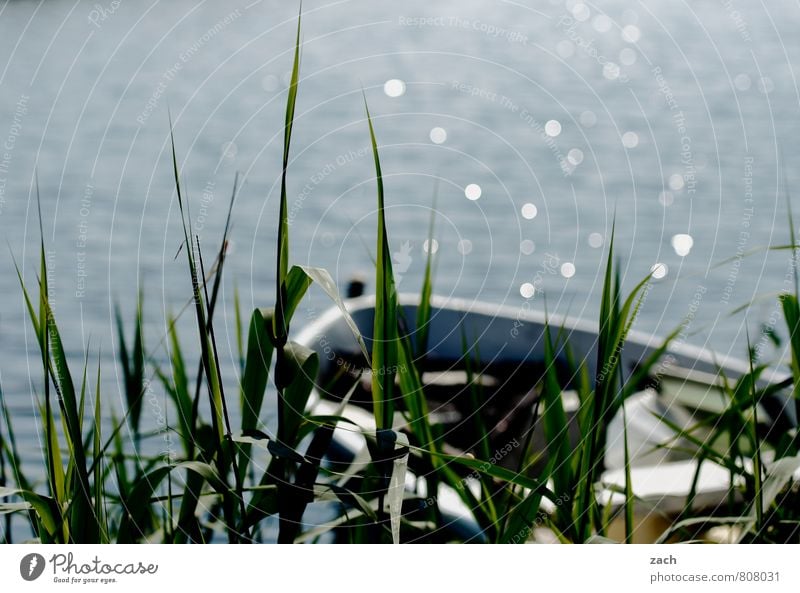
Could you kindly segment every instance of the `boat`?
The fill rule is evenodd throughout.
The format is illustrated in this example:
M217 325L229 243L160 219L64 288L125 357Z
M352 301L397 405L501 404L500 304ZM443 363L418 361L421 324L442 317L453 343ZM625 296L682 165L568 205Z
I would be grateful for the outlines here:
M541 459L527 468L534 476L546 462L544 430L533 422L545 363L545 327L560 335L560 343L568 344L573 364L568 360L566 347L558 350L555 363L563 386L562 401L570 422L570 438L574 444L578 441L577 416L580 401L571 386L576 361L581 362L592 380L605 370L597 368L598 326L586 321L537 311L528 306L510 307L433 295L430 302L431 310L425 353L419 362L432 424L439 424L446 453L475 455L474 413L479 413L489 433L492 449L507 452L492 461L509 468L518 468L520 447L510 447L532 429L533 450L542 452ZM751 370L749 362L725 357L690 344L672 341L656 368L626 401L627 437L634 495L644 514L655 509L661 514L676 514L683 508L695 481L694 507L713 508L723 503L730 492L730 474L726 469L707 461L699 468L688 447L676 446L676 433L663 419L675 426L688 427L705 414L719 414L727 405L722 386L724 381L734 381ZM320 363L317 385L309 403L309 413L324 416L341 413L358 427L338 425L334 433L335 457L345 475L347 466L369 461L365 435L376 430L371 410L370 377L360 346L339 307L332 307L304 326L296 341L318 352ZM619 491L625 480L622 415L618 413L607 426L605 468L597 495L599 502L617 507L625 502ZM625 379L633 377L637 368L664 344L660 337L631 330L620 354L619 368ZM778 390L758 403L758 421L770 430L787 431L798 424L788 393ZM358 296L345 300L343 304L370 350L376 297ZM437 497L450 526L468 536L475 527L457 495L441 485ZM399 295L400 317L405 331L414 341L418 295ZM405 488L425 499L425 481L417 478L411 465L405 479ZM761 375L764 384L788 383L788 376L774 369ZM480 402L475 406L475 391L468 387L470 377L479 385ZM395 428L403 430L403 416L396 412Z

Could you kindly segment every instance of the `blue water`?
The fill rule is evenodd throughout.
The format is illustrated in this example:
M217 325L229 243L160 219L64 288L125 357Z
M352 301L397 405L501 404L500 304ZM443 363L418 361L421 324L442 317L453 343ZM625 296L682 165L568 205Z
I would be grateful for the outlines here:
M574 2L538 2L533 9L516 2L312 1L304 2L302 73L290 164L289 197L293 262L327 267L341 285L356 273L369 274L374 241L376 193L362 93L366 93L380 143L392 248L401 291L417 291L424 266L427 227L436 184L437 293L521 306L526 295L538 307L591 319L597 314L603 263L613 222L625 286L631 286L655 266L659 275L636 323L640 330L665 333L689 316L686 340L743 356L745 319L756 342L761 324L775 321L774 299L759 299L746 311L730 316L739 305L787 287L788 251L744 255L761 246L788 243L785 188L797 191L798 88L793 65L800 59L800 10L795 2L698 1L693 3L612 1L599 6ZM233 220L233 239L217 330L230 384L236 382L232 287L238 283L244 309L271 304L284 105L296 23L295 2L96 2L6 1L0 8L0 230L29 283L35 283L39 238L34 183L38 179L55 314L78 373L86 343L102 350L106 408L123 409L113 322L115 302L131 320L138 286L144 286L147 342L158 346L165 332L164 315L180 311L190 290L183 254L176 259L181 233L170 160L168 108L172 117L183 182L190 198L191 221L210 259L219 242L235 172L242 174ZM0 259L0 376L26 455L36 455L37 442L29 367L37 368L36 350L8 249ZM316 316L326 302L317 293L298 313L298 322ZM192 319L185 315L179 326L189 342L193 336Z

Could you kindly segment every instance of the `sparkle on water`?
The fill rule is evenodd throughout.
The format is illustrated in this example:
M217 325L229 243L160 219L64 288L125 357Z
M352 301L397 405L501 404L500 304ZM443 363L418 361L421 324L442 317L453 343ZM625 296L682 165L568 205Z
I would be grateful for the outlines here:
M447 139L447 134L446 130L440 127L435 127L431 129L429 136L431 141L435 144L443 144Z
M474 201L478 200L482 196L482 191L481 187L477 184L472 183L466 186L465 191L465 195L469 200Z
M473 247L471 241L467 239L462 239L458 241L457 249L460 255L467 255L471 252Z
M589 246L594 249L601 248L604 242L604 238L603 235L597 232L594 232L589 234L587 241Z
M423 244L423 250L425 254L429 253L436 254L439 248L439 244L437 240L433 238L432 242L426 239Z
M395 98L402 96L406 90L406 85L404 81L397 79L390 79L385 82L384 87L384 92L388 97Z
M750 76L744 73L739 73L734 79L734 84L737 89L741 91L745 91L751 89L752 82Z
M667 275L668 271L666 264L659 262L650 267L651 277L657 280L663 279Z
M607 62L603 68L603 75L606 79L610 80L614 80L620 77L620 67L616 63L612 62Z
M774 90L774 83L770 77L764 77L760 79L758 86L758 90L764 94L768 94Z
M526 239L520 243L520 252L524 255L531 255L535 250L535 244L532 240Z
M641 35L641 31L635 24L630 24L623 27L622 36L623 40L629 43L637 43L640 39Z
M560 272L563 277L568 279L573 277L576 273L576 269L573 263L569 262L564 262L560 268Z
M669 191L663 191L659 193L658 200L661 205L667 207L672 205L674 201L674 195Z
M637 147L639 143L639 138L637 133L630 131L623 133L622 139L622 143L625 148L631 149Z
M527 203L522 206L521 211L523 218L530 220L534 219L537 215L538 211L537 207L531 203Z
M675 234L671 240L671 244L677 255L684 257L689 254L693 246L694 241L692 236L688 234Z
M591 16L591 12L588 6L582 2L574 5L572 9L572 13L575 19L582 22L587 21Z
M685 184L684 177L680 174L671 174L668 180L668 185L671 190L675 191L679 191L683 189Z
M584 159L584 155L583 151L577 148L574 148L569 150L567 155L567 159L569 163L576 166L581 164Z
M533 284L527 282L520 285L520 293L523 298L529 299L533 297L535 293L535 288Z
M561 133L562 129L561 123L557 120L552 119L547 121L544 127L545 132L548 136L553 137L557 137Z
M560 57L565 59L569 58L573 56L575 51L575 46L571 41L567 40L562 40L557 43L556 48L557 53Z

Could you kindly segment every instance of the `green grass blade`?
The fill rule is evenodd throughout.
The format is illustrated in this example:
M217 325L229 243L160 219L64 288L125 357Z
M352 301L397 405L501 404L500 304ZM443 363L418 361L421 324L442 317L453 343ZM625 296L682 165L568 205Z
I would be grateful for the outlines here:
M286 358L284 362L289 386L284 390L280 403L282 408L279 413L278 441L290 447L294 447L298 445L296 437L303 419L307 402L315 383L319 365L319 356L315 351L294 342L289 342L285 350Z
M753 367L753 361L751 356L749 359L750 370L749 393L749 403L752 408L752 420L747 422L752 443L753 452L752 457L756 514L756 531L760 532L764 524L763 511L764 513L763 488L762 480L763 478L763 468L761 450L761 442L758 433L758 401L756 393L756 386L757 374ZM746 333L748 352L752 351L749 331L746 326Z
M442 454L433 454L441 459L450 462L460 465L476 472L480 475L485 475L510 484L523 487L540 493L554 503L557 503L557 496L541 481L516 472L490 462L476 459L471 457L449 455L441 453ZM413 449L425 452L417 448L411 447Z
M542 493L538 491L533 491L515 506L511 510L510 515L505 528L499 539L498 543L507 544L521 544L526 543L532 534L532 526L536 520L539 514L542 497Z
M398 358L398 320L397 316L398 304L385 218L384 188L377 143L365 94L364 99L376 174L378 203L378 226L376 256L376 291L372 357L372 392L374 413L378 429L392 428L394 385Z
M209 308L207 312L208 326L208 338L210 342L210 352L218 389L215 399L221 407L225 431L224 441L221 441L221 447L217 465L221 475L227 475L228 463L232 467L236 489L236 498L239 505L240 518L243 523L246 515L246 507L243 491L243 476L239 471L237 458L238 451L232 439L232 425L223 386L213 322L212 323L213 311ZM229 540L233 543L238 542L240 533L233 516L230 498L226 492L223 503L226 515ZM198 236L197 241L198 255L205 298L209 306L212 302L209 298L201 248ZM217 274L217 282L221 276L225 241L221 249L220 264ZM250 537L247 528L243 526L243 536Z
M417 357L422 357L427 353L431 314L431 299L433 288L433 279L434 235L436 215L436 206L438 195L439 181L437 177L432 202L428 234L428 248L424 276L419 305L417 309L416 326L416 351Z
M224 439L224 424L222 418L222 408L220 390L220 379L218 375L209 337L203 296L198 275L198 271L194 255L194 243L190 236L191 228L191 220L186 214L184 201L181 186L172 124L170 120L171 153L175 185L184 236L184 242L192 286L193 302L194 302L199 341L201 349L201 361L206 379L212 414L212 426L220 444Z
M143 397L145 389L145 358L143 328L143 298L140 292L137 302L136 318L134 328L134 338L132 350L132 372L134 381L131 391L128 396L131 407L132 407L131 420L134 425L136 434L139 432L139 428L141 416Z
M412 353L412 345L410 340L407 336L400 339L399 358L399 369L398 373L399 385L408 417L408 425L420 446L434 451L438 450L430 423L429 411L422 381Z
M462 324L461 329L461 336L462 356L464 361L473 419L476 441L476 454L477 458L489 459L491 455L491 445L488 431L481 412L485 403L483 390L480 380L480 376L476 376L473 364L479 363L480 359L479 353L475 352L473 361L473 351L468 345L465 331ZM472 348L477 349L477 340Z
M297 98L300 63L300 38L302 6L298 15L295 43L295 49L286 105L284 133L283 160L281 178L281 190L279 212L276 282L276 297L275 314L273 318L273 333L280 345L285 343L288 333L288 323L289 319L286 313L287 288L286 283L289 266L289 222L287 188L287 176L291 141Z
M2 425L0 425L0 492L4 491L8 488L8 484L6 462L8 446L7 446ZM11 516L7 515L4 519L4 524L2 530L0 530L0 543L5 544L12 543L11 526ZM2 382L0 379L0 402L4 403L4 397L2 387ZM3 414L4 422L8 421L4 413L4 406L0 406L0 414Z
M240 391L242 420L241 427L243 432L257 428L269 375L274 348L270 339L272 323L272 310L255 309L252 314L249 326L246 358ZM239 446L240 453L239 470L242 480L246 476L250 458L251 445L245 444Z
M129 495L122 500L122 505L124 510L117 533L117 544L127 544L139 542L147 535L150 524L150 500L157 488L171 470L171 466L160 466L137 481Z
M51 374L57 393L68 444L76 472L76 480L72 488L70 512L71 535L76 542L89 543L97 540L96 524L90 519L93 515L91 500L91 491L88 477L87 462L83 436L81 432L79 416L79 406L61 337L49 304L45 298L48 333L52 348L52 356L53 366Z
M755 531L757 535L760 530L757 505L761 504L761 514L765 513L772 505L778 502L778 497L794 479L794 475L800 468L800 455L791 457L784 457L773 462L767 469L765 478L762 487L762 493L760 499L754 500L746 516L741 519L749 521L742 535L742 539L749 532Z
M175 326L175 319L169 316L169 355L171 367L171 377L160 375L161 380L167 391L172 397L176 408L183 446L187 457L192 458L195 447L193 435L195 430L193 419L193 399L189 389L187 373L181 346Z
M52 498L43 496L27 490L22 492L22 496L26 502L32 506L35 512L37 519L38 535L42 543L66 543L60 533L62 526L60 507L58 503Z
M296 310L306 293L312 283L312 279L301 266L293 266L287 275L284 285L285 290L284 317L287 325L291 320Z
M244 336L243 333L243 319L242 315L240 294L238 286L238 282L234 282L234 310L236 330L236 341L239 366L239 371L242 376L244 374L245 366Z
M544 332L545 360L545 369L544 383L542 391L542 420L545 438L547 442L548 456L551 461L554 492L559 496L569 500L571 496L573 480L572 471L572 448L569 441L569 422L562 402L562 392L557 376L556 358L549 324L546 322ZM559 516L559 522L564 526L568 525L570 512L567 505L560 505L556 511Z
M796 411L800 412L800 304L796 295L786 294L782 294L780 299L785 321L789 335L789 341L791 348L791 368L794 379L792 391L792 396L794 400ZM800 432L795 438L795 445L800 447Z
M94 506L95 520L98 526L99 536L99 543L109 543L108 527L105 509L106 500L104 486L103 457L101 435L101 399L100 380L101 376L100 363L100 354L98 354L94 409L93 446L92 452L93 456L93 466L97 467L97 471L94 475Z
M85 415L85 404L87 388L88 361L89 357L89 347L88 344L85 353L84 360L78 408L78 426L80 434L83 434ZM88 440L84 444L84 449L88 451Z
M51 491L58 493L59 486L56 482L60 470L56 466L55 453L58 447L50 399L50 379L55 388L65 430L65 438L70 451L70 467L74 469L75 481L69 480L71 501L69 508L70 538L74 541L84 543L97 541L95 525L92 521L92 506L83 436L81 430L80 409L62 341L48 298L47 268L42 225L41 206L37 185L37 203L39 210L40 242L39 314L34 326L38 329L45 391L45 404L44 417L46 441L49 446L47 464L51 473ZM23 282L23 291L26 295L26 302L30 302ZM71 477L73 473L69 472L66 477ZM22 276L17 269L19 280ZM66 501L59 500L60 505Z
M627 417L626 413L625 402L622 403L623 423L624 466L625 478L625 543L629 544L633 543L634 529L634 495L632 487L631 468L629 449Z

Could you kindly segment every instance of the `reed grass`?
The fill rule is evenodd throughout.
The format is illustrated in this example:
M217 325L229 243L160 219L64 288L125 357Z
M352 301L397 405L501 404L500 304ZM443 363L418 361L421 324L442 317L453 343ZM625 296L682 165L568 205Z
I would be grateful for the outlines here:
M649 275L624 294L612 236L605 266L594 377L589 376L587 360L576 360L563 328L544 327L544 372L531 380L538 395L516 469L493 463L490 430L480 414L485 401L478 341L460 327L475 443L472 452L454 452L428 411L428 386L423 382L433 310L434 275L435 197L428 232L429 249L412 333L398 300L387 233L385 189L376 130L364 93L366 128L373 153L377 209L374 329L368 346L327 270L290 264L288 204L290 152L300 80L300 16L286 104L275 266L274 306L242 311L237 288L234 293L238 376L227 376L220 363L215 322L238 183L235 178L223 236L211 266L206 270L202 245L192 229L171 125L171 160L186 257L188 307L166 318L166 364L149 348L143 329L143 294L139 294L130 335L120 309L115 314L126 405L122 418L104 407L99 351L96 370L90 371L90 344L79 367L69 360L49 299L41 207L39 213L41 240L36 283L27 282L17 266L21 292L39 350L41 366L36 397L41 425L43 482L26 477L5 395L0 388L0 512L3 516L2 541L12 542L15 525L29 524L32 538L43 543L207 543L224 539L232 543L318 541L333 534L342 542L454 541L509 543L528 541L542 528L564 542L609 541L609 526L616 515L624 519L624 542L634 542L637 504L628 439L626 402L654 372L680 327L632 371L621 368L622 354L649 285ZM751 361L750 371L732 381L722 376L725 410L686 427L662 417L676 435L664 448L684 448L699 464L691 494L661 541L691 539L713 524L738 529L740 542L799 541L798 492L792 476L800 465L797 428L780 435L763 427L758 405L790 387L794 405L800 411L800 302L796 291L780 297L789 338L791 379L772 385L761 380L768 365ZM319 353L293 340L293 317L312 284L324 290L351 330L370 374L374 430L363 430L369 458L343 472L329 464L337 428L362 431L348 415L348 402L359 382L356 378L335 414L322 416L307 408L315 391L322 392ZM617 509L598 501L609 423L619 412L623 415L624 503ZM694 511L695 490L702 462L713 462L730 471L730 491L725 512L705 515ZM155 432L142 425L142 403L153 377L169 399L164 428ZM469 533L459 533L446 523L438 492L454 493L471 515ZM166 433L181 445L166 455L144 456L143 444ZM570 441L570 421L562 399L568 388L578 393L577 446ZM304 524L309 504L326 503L337 512L325 525ZM265 395L271 383L276 394L277 432L265 428ZM426 486L427 501L404 487L409 466ZM185 310L194 313L195 336L180 335L177 320ZM534 430L542 430L547 442L542 451L532 447ZM201 350L197 361L185 357L187 339ZM569 368L569 381L557 370L564 360ZM103 419L111 417L111 427L103 431ZM126 426L133 438L122 438Z

